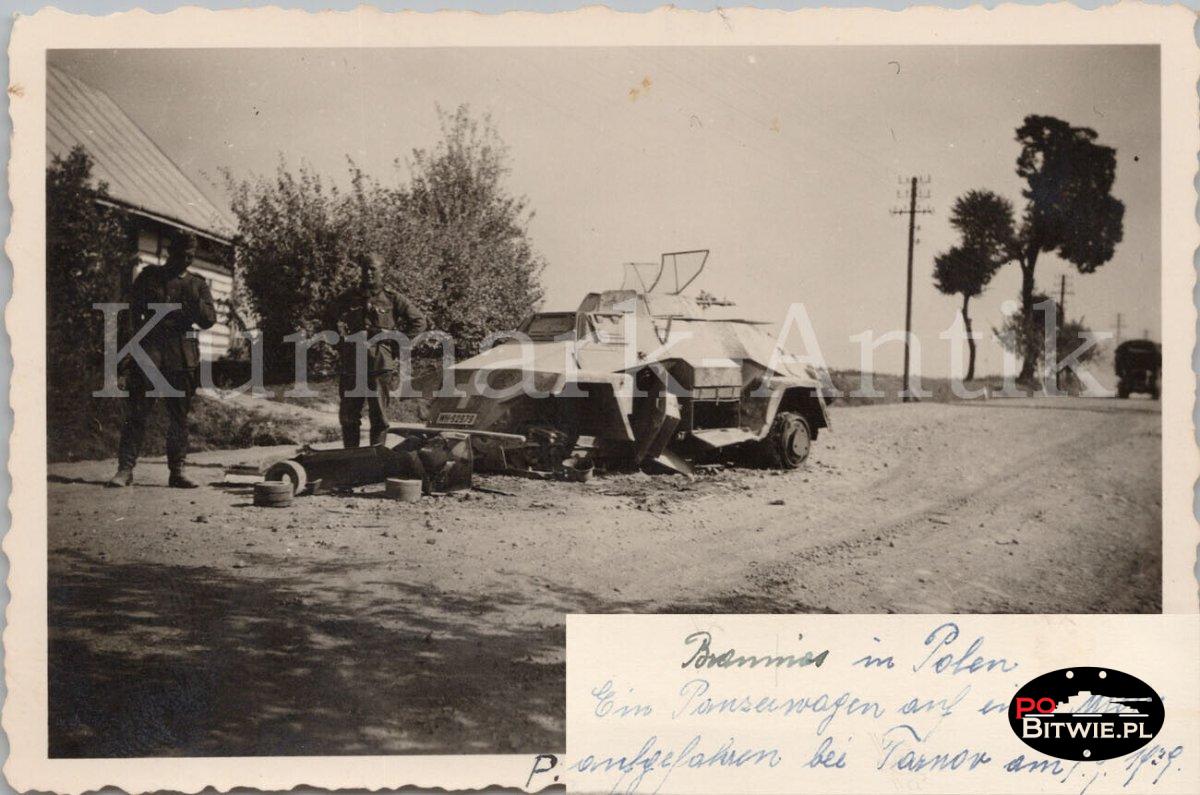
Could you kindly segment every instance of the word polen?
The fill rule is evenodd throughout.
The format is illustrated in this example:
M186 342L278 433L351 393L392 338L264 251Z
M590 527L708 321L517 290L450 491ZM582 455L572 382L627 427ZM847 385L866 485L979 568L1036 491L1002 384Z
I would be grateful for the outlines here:
M1076 667L1053 671L1035 678L1020 688L1009 703L1008 716L1010 725L1016 735L1033 749L1048 756L1077 761L1096 761L1114 758L1136 751L1154 738L1163 725L1165 714L1162 700L1148 685L1136 677L1114 669L1091 667Z

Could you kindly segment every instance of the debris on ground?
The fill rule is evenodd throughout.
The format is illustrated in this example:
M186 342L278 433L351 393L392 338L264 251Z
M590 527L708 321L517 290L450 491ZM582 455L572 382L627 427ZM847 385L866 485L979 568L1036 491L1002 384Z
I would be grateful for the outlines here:
M502 489L475 484L473 490L487 494L491 494L495 495L513 497L517 496L516 492L507 491Z

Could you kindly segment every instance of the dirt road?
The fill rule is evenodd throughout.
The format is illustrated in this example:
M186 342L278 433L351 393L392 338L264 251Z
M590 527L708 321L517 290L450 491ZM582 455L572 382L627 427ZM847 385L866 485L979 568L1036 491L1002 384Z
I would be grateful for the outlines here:
M161 462L139 466L139 487L116 492L98 488L113 462L53 465L49 484L51 753L58 756L328 754L532 752L563 748L563 614L570 612L668 611L727 612L1152 612L1161 609L1160 419L1157 402L1060 400L834 408L834 432L822 435L805 470L786 473L725 469L695 479L624 474L573 485L492 476L480 482L512 496L472 492L407 506L384 500L374 489L353 497L305 497L287 510L253 508L247 492L216 487L224 464L286 455L286 449L200 454L194 473L208 485L190 494L168 490Z

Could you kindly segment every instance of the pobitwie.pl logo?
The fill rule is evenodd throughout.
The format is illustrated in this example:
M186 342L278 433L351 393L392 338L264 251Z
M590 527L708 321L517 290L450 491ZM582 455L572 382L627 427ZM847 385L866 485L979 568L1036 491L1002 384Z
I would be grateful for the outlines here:
M1093 761L1115 758L1136 751L1150 741L1162 727L1165 715L1162 699L1145 683L1131 675L1109 668L1075 667L1050 672L1033 679L1018 690L1009 705L1008 715L1010 725L1020 740L1041 753L1066 760Z

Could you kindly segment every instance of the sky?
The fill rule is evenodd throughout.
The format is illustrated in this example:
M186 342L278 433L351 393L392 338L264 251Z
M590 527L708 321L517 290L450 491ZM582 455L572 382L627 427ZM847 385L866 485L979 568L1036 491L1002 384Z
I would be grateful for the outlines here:
M1049 253L1038 262L1038 288L1058 295L1061 274L1068 274L1067 311L1096 329L1113 331L1120 312L1123 336L1160 337L1160 170L1158 48L1154 47L945 47L884 47L128 50L54 51L49 61L108 94L216 201L227 205L221 169L241 178L272 174L281 157L345 183L348 157L386 183L404 183L412 149L435 146L439 136L438 110L464 105L489 117L510 151L508 186L535 210L529 228L535 248L547 259L545 309L573 309L588 290L620 287L623 262L657 261L660 252L708 247L712 256L695 286L736 302L738 314L778 323L796 301L803 304L829 367L857 368L861 334L903 330L908 222L890 210L907 204L908 177L928 177L914 260L913 329L921 342L921 372L938 377L963 369L939 335L953 323L962 299L938 293L932 282L933 258L957 241L947 219L954 198L975 187L993 190L1023 208L1014 132L1028 113L1045 114L1097 130L1100 142L1117 148L1115 195L1126 203L1124 238L1112 260L1093 274L1081 275ZM1011 263L970 306L975 329L986 332L1002 322L1002 303L1019 298L1020 271ZM900 372L903 346L891 342L875 351L873 370ZM980 346L978 373L1000 372L1001 348L986 339Z

